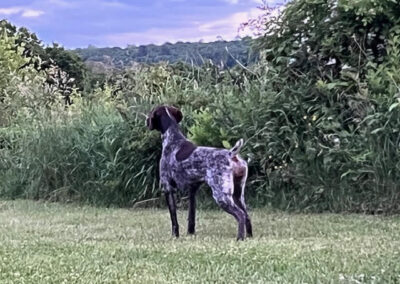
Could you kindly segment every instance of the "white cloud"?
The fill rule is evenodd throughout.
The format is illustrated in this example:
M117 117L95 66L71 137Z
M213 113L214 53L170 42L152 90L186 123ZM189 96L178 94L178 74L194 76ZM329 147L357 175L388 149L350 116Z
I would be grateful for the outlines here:
M140 32L135 32L121 33L105 35L105 44L117 46L125 46L128 44L145 44L149 43L162 44L166 42L188 41L195 42L201 40L205 42L209 42L218 40L221 37L226 40L232 40L239 36L253 35L251 31L238 31L240 25L250 19L257 17L263 13L261 10L255 8L245 12L235 13L227 17L220 19L203 23L195 22L183 28L155 28Z
M62 0L47 0L47 3L51 5L54 5L62 7L70 7L75 5L73 3Z
M199 27L200 32L201 31L212 31L220 29L231 29L236 27L236 29L238 28L240 24L250 19L250 18L254 18L260 15L260 10L255 8L247 12L241 12L235 13L225 18L220 19L201 24Z
M231 4L238 4L239 2L239 0L223 0L223 1L228 3Z
M118 1L103 1L99 3L101 4L101 5L106 7L115 8L129 8L132 6Z
M0 15L4 15L8 16L15 15L19 15L26 18L33 18L38 17L44 14L44 11L32 9L25 7L11 7L7 8L0 8Z
M24 10L21 16L27 18L32 18L39 17L44 14L44 11L39 10L27 9L25 10Z
M20 13L23 9L20 7L11 7L9 8L0 8L0 15L12 15Z
M241 1L242 2L249 2L261 5L265 4L269 5L273 5L278 3L279 2L286 1L284 0L221 0L227 3L232 4L232 5L237 4Z

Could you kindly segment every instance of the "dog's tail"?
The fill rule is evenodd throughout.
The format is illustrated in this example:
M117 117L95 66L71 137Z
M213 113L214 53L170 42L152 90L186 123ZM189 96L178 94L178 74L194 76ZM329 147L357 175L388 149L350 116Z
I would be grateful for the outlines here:
M240 150L244 143L244 141L245 140L241 139L237 141L234 147L230 149L229 153L231 157L233 157L238 154Z

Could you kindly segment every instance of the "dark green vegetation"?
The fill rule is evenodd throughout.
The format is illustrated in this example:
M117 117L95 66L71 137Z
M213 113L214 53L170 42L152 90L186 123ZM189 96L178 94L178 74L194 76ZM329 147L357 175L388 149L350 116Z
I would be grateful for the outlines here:
M235 65L237 60L246 65L255 61L256 56L250 52L250 38L236 41L218 41L210 43L190 43L178 42L174 44L168 43L159 46L154 44L137 46L129 46L126 48L112 47L114 48L102 48L90 47L82 49L77 49L73 51L80 55L85 62L94 67L103 69L110 68L119 68L130 67L134 63L152 63L167 62L171 63L184 62L188 64L201 65L210 60L223 67L231 67ZM228 49L229 53L225 50Z
M101 80L90 79L86 89L75 88L67 94L57 86L48 87L46 70L36 71L30 57L24 54L26 45L17 48L21 32L0 37L0 105L1 111L0 146L0 196L8 198L26 198L84 202L99 205L129 206L137 201L160 195L157 168L161 145L158 133L149 132L144 125L145 116L154 105L166 103L180 107L185 115L182 128L199 145L226 147L243 137L246 142L241 155L250 160L247 197L251 206L270 206L283 209L319 212L330 211L335 212L400 213L400 6L398 1L386 0L335 1L321 0L299 0L290 2L278 17L270 16L265 27L265 36L254 42L261 55L257 62L246 67L239 65L223 70L217 62L206 62L200 66L183 63L142 64L105 74ZM60 97L75 101L68 108L60 101ZM25 68L18 68L25 62L29 63Z
M332 214L304 215L277 213L255 210L252 214L256 237L239 243L234 240L236 229L232 217L220 211L199 211L197 236L183 236L177 240L169 237L169 219L167 210L134 210L81 207L25 201L0 202L0 283L207 283L398 283L400 279L400 242L398 236L400 225L399 218L358 215L340 215ZM177 214L181 223L185 224L186 212Z

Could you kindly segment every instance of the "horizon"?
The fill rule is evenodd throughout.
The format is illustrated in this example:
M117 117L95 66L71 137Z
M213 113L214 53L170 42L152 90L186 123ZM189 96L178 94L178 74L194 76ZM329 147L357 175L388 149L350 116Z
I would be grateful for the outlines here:
M273 8L283 4L285 0L196 0L192 1L184 0L169 0L163 1L157 0L145 1L111 0L68 1L62 0L18 0L14 1L6 0L0 7L0 18L8 20L14 25L27 28L34 33L47 45L57 43L69 49L84 48L91 46L99 48L106 47L119 47L124 48L130 45L146 45L150 44L161 45L166 43L187 42L214 42L222 39L228 41L234 40L238 38L252 35L252 30L239 31L240 24L258 17L263 12L259 7L264 3Z

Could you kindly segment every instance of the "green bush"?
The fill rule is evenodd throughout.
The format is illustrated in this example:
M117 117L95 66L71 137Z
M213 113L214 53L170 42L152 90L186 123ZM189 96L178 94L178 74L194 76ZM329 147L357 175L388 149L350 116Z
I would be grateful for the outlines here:
M263 50L266 61L252 68L248 75L255 74L256 78L245 82L241 93L232 95L225 93L213 107L209 106L220 126L224 125L233 137L241 133L247 137L253 163L249 183L256 182L256 193L265 198L274 206L286 209L321 211L399 212L399 171L400 161L398 105L399 83L399 13L398 4L393 1L319 1L299 0L290 2L278 17L270 17L266 24L266 35L258 40L259 48ZM220 106L231 111L219 117L217 110Z

